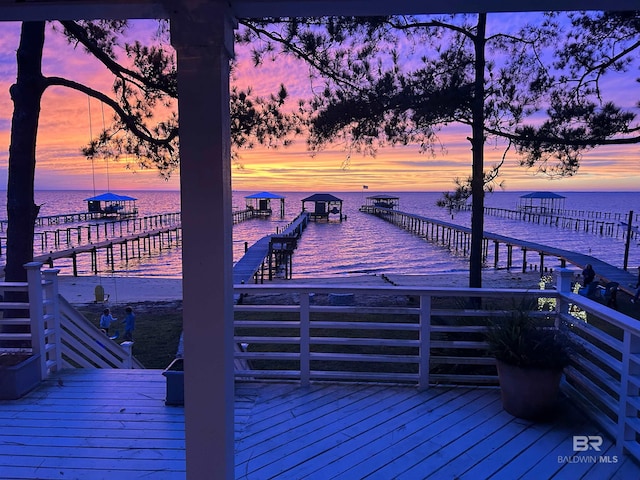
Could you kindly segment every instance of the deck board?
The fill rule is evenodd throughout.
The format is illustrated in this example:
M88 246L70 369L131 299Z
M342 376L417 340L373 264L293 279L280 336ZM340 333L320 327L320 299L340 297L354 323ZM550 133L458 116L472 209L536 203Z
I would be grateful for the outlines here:
M306 388L293 383L242 382L236 385L236 478L249 480L286 479L447 479L579 478L590 480L640 478L640 467L633 459L620 455L606 437L600 455L619 455L617 463L560 462L557 457L572 456L572 435L598 435L603 433L566 400L560 406L560 413L553 422L537 424L513 418L502 409L497 388L432 388L421 393L414 388L366 384L315 384ZM82 370L62 372L19 401L0 401L0 479L128 479L151 478L174 480L185 479L184 408L164 406L165 380L158 370Z
M345 471L345 475L352 474L361 468L361 463L366 461L367 467L372 470L369 476L376 479L394 478L407 469L419 464L432 452L439 451L442 447L459 438L461 429L466 430L474 427L472 414L496 401L496 397L491 392L479 390L465 390L454 400L448 402L433 410L432 414L419 417L416 421L412 421L404 427L401 438L391 439L394 450L403 451L403 455L399 456L388 450L384 436L379 443L378 452L369 459L362 459L360 464L355 464ZM390 434L398 436L396 430Z
M412 444L411 434L423 427L429 414L427 413L432 406L439 403L453 402L461 392L450 390L438 395L433 395L429 402L423 403L420 399L420 394L401 403L378 410L375 416L369 417L365 427L360 431L353 429L344 432L349 437L343 443L334 448L335 452L332 456L338 457L329 464L317 462L307 462L301 471L306 474L312 473L311 467L315 465L315 473L325 475L327 479L336 476L346 477L362 473L365 468L369 471L373 471L376 465L389 459L392 454L388 447L404 449L410 445L402 445L401 440L406 439ZM384 413L388 410L392 412L393 419Z

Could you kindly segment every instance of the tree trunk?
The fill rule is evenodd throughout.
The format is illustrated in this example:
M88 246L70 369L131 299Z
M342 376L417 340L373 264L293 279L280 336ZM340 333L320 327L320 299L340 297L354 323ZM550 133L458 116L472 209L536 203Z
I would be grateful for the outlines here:
M33 259L34 224L40 208L34 204L35 157L41 97L46 87L41 69L43 48L45 35L45 22L23 22L19 47L17 53L17 81L10 89L11 96L14 106L9 153L7 196L7 242L5 276L5 281L26 281L26 272L23 265Z
M485 53L486 13L480 13L478 17L477 32L474 40L475 52L475 74L474 95L472 101L472 155L473 159L471 189L472 195L471 240L469 287L482 288L482 267L483 263L482 250L484 223L484 184L483 165L484 157L483 153L484 143L484 103L485 89L484 85Z

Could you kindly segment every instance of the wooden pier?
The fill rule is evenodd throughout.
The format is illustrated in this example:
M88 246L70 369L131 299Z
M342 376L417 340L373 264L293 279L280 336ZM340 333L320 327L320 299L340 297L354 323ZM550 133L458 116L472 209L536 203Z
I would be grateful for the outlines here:
M71 258L73 267L73 276L78 276L77 257L81 254L89 254L91 259L91 271L95 274L99 273L98 251L104 250L106 254L106 265L115 271L115 258L114 247L118 247L115 252L119 251L120 259L128 262L130 258L142 258L143 254L150 254L153 249L163 250L179 244L181 233L181 224L175 224L170 226L142 232L132 235L113 238L94 243L79 245L69 249L54 251L34 257L33 261L45 263L51 267L55 266L53 261L65 258Z
M180 212L173 212L141 217L101 221L59 229L38 231L34 235L34 250L38 251L38 245L40 252L49 252L83 245L116 237L121 237L131 234L142 233L179 225L181 219Z
M72 223L84 222L100 218L100 214L91 212L79 212L75 213L69 213L44 216L38 216L35 220L35 226L40 227ZM2 220L0 220L0 232L5 232L8 221L6 218Z
M591 256L527 241L488 232L483 232L483 261L487 263L492 243L493 269L500 269L500 245L506 247L506 270L515 268L513 256L514 247L521 249L522 253L521 271L534 270L539 270L541 275L549 269L545 265L546 257L554 257L560 260L561 267L571 264L581 269L590 263L596 271L598 279L602 282L619 282L619 289L634 294L634 289L628 285L636 285L637 275L616 267ZM471 232L470 228L405 212L379 207L363 206L360 211L374 215L421 237L430 242L444 246L453 252L466 256L470 255ZM530 264L529 252L534 252L538 254L537 263Z
M42 230L34 232L34 259L53 266L53 261L64 258L71 258L73 262L73 274L77 277L77 254L91 253L91 271L97 274L99 270L97 254L99 250L105 249L107 253L107 263L113 271L115 263L112 245L120 245L120 258L128 262L129 258L140 258L143 253L148 253L157 248L162 249L177 243L181 235L181 215L179 211L140 217L133 217L98 221L51 230ZM74 221L80 218L90 218L91 214L79 213L72 213L38 218L37 225L52 225ZM2 247L6 242L6 237L0 237L0 257L3 253ZM6 220L1 220L0 224L6 223Z
M248 209L234 211L232 214L233 218L233 225L256 217L256 210L247 208Z
M309 216L308 212L303 212L285 227L278 230L276 234L263 237L246 250L245 255L233 266L233 278L234 284L248 283L253 279L255 283L263 283L266 275L270 281L278 269L284 268L285 277L290 279L292 272L292 256L298 241L309 221Z
M580 210L554 210L544 211L532 209L509 209L493 207L484 207L485 216L491 216L562 228L614 238L626 238L628 232L632 239L637 234L632 230L628 230L629 214ZM633 216L633 223L637 223L639 218L637 214ZM470 210L472 206L465 206L463 210Z

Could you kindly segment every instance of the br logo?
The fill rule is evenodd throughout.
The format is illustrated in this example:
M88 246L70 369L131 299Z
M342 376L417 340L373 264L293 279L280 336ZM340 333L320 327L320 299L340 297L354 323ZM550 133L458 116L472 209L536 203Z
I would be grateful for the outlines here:
M600 446L602 445L603 441L601 436L587 436L577 435L573 437L573 452L583 451L587 451L591 449L597 451L601 451Z

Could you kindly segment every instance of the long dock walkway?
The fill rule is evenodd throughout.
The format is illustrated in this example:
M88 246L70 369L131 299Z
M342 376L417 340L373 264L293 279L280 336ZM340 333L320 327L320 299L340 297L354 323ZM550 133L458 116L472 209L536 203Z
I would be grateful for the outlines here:
M257 281L258 275L264 281L265 271L268 271L269 279L272 279L274 269L280 266L283 262L288 263L287 271L290 272L290 262L293 251L297 246L297 239L301 236L309 221L308 212L303 212L289 224L274 235L267 235L259 240L246 250L245 255L233 266L233 278L234 284L250 283L253 278Z
M82 224L60 229L36 231L34 235L34 249L39 249L43 254L52 251L60 250L64 247L70 248L101 241L101 239L120 237L130 234L142 233L167 227L179 225L181 221L181 212L171 212L141 217L132 217L120 219L111 219Z
M484 207L485 216L489 215L543 225L551 226L616 238L625 238L628 234L633 238L638 234L628 228L629 214L625 214L609 212L593 212L582 210L553 210L545 211L522 209L509 209L493 207ZM634 214L631 223L638 222L638 215ZM470 210L470 205L464 210Z
M513 268L513 247L519 247L522 251L522 272L527 271L528 260L527 253L532 252L537 252L539 256L539 268L541 273L545 271L545 257L552 257L558 258L562 265L571 264L581 269L590 263L597 273L597 277L602 283L617 282L620 290L633 294L635 285L638 279L637 275L616 267L591 256L515 238L496 234L484 231L483 236L483 258L487 260L489 252L489 243L493 243L493 252L494 268L498 268L501 244L506 246L507 252L506 264L508 269ZM428 241L445 246L451 250L466 256L470 253L471 232L470 228L454 224L388 208L367 206L360 209L364 212L371 214L424 238Z
M68 213L35 217L34 225L37 227L57 225L71 223L83 222L100 218L101 213L91 212L76 212L74 213ZM0 219L0 232L4 232L7 229L8 219Z
M523 264L526 263L526 251L536 251L540 256L541 266L544 266L544 258L549 256L558 258L564 266L566 262L582 269L588 264L592 265L597 274L596 278L602 283L615 282L619 284L619 289L631 294L635 293L635 289L629 285L636 285L638 277L634 274L591 256L553 247L508 237L485 232L483 237L493 241L520 247L523 251L524 259Z
M238 284L249 283L256 273L262 268L264 268L264 261L268 254L269 250L269 246L271 239L270 235L261 238L250 247L246 251L242 258L233 266L233 280L234 284Z
M137 233L132 235L116 237L98 242L85 244L62 250L54 251L34 257L34 261L46 263L53 268L54 261L65 258L72 259L74 276L78 276L77 267L77 255L90 253L91 257L91 270L95 275L99 271L97 254L99 250L106 250L106 262L113 270L115 267L114 246L120 246L120 258L127 261L131 258L140 258L143 252L150 252L152 248L167 248L178 243L181 231L181 224L177 223L173 225Z

